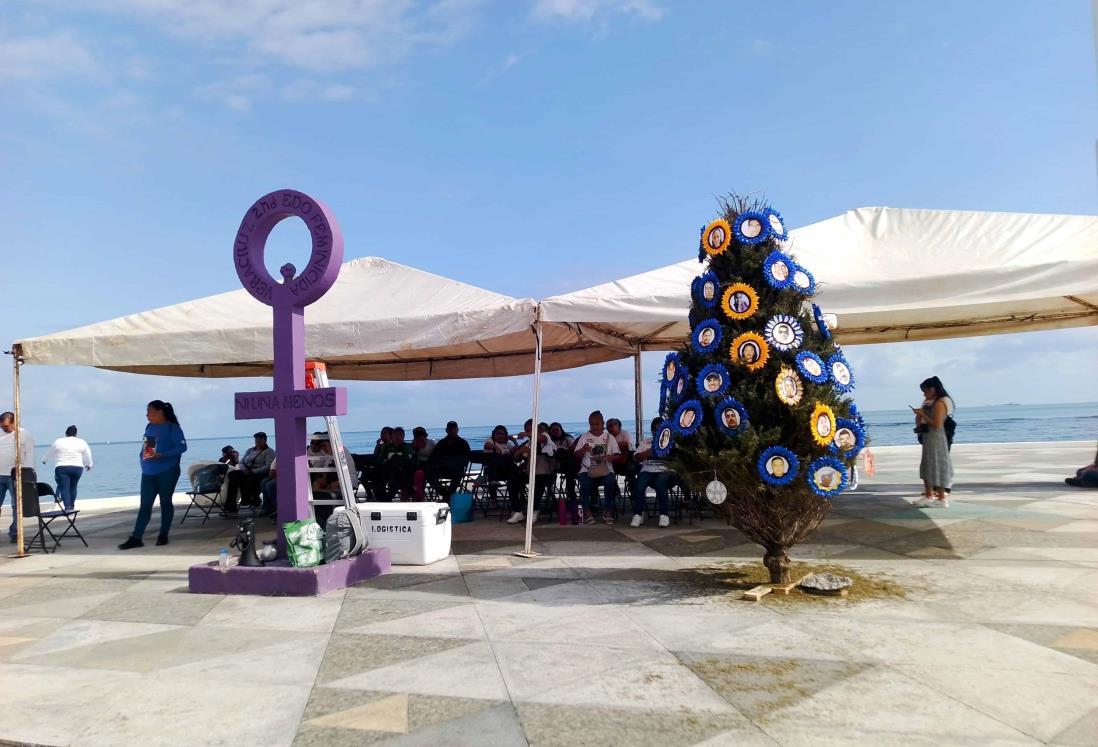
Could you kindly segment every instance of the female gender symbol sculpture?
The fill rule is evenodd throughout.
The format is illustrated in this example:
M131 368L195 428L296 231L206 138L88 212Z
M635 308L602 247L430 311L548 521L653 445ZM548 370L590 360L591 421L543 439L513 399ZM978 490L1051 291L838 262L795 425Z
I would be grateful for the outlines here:
M254 298L273 308L273 391L244 392L235 394L235 419L274 418L278 469L278 515L281 524L310 516L308 470L306 455L306 417L347 414L346 388L307 389L305 385L304 307L318 300L335 283L343 258L343 238L334 215L320 202L296 190L278 190L258 199L247 212L238 229L234 246L234 263L242 285ZM304 221L312 236L312 253L304 270L299 275L292 263L281 267L282 282L274 281L264 266L264 248L270 232L278 222L294 215Z

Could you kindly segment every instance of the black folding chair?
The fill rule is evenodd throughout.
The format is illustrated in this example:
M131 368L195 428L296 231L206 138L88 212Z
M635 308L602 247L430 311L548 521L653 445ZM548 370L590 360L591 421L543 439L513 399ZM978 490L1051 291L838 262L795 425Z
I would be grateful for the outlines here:
M39 500L39 534L46 532L54 543L54 551L61 544L61 540L69 536L76 536L87 548L89 545L75 524L79 514L79 509L66 510L51 486L46 483L36 482L36 495ZM53 497L56 508L51 511L41 511L41 498L47 496ZM59 535L54 534L50 526L57 519L65 519L67 525ZM31 541L38 538L38 534Z
M220 500L220 493L228 471L228 464L218 463L201 468L194 475L192 490L187 492L190 502L180 522L182 524L194 508L203 515L203 525L208 520L211 513L215 510L223 510Z

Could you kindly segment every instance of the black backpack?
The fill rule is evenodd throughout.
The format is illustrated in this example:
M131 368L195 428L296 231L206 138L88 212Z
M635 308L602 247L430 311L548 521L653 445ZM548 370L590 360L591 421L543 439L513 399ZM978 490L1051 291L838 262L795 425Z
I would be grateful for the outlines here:
M943 429L945 433L947 441L947 449L951 449L957 424L952 415L948 415L943 423ZM923 435L927 430L927 425L922 425L915 428L918 441L921 444L923 440Z

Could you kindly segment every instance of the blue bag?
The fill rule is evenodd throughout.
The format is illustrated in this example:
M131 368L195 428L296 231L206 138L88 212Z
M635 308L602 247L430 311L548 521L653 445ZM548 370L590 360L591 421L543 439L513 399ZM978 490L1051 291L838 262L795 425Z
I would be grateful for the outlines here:
M449 502L451 515L452 524L473 522L473 498L472 494L463 492L455 492L451 497Z

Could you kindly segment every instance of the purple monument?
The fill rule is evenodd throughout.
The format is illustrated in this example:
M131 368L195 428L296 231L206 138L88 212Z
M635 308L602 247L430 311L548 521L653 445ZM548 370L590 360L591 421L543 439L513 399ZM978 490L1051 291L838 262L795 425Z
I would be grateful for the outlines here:
M334 215L323 204L301 192L286 189L264 195L249 208L237 232L234 248L234 265L243 286L255 299L273 308L273 389L235 394L235 419L274 418L278 474L278 520L283 523L310 517L308 464L306 456L306 417L347 414L346 388L307 389L305 383L304 308L324 295L337 279L343 257L343 238ZM190 589L195 592L298 595L322 593L373 576L389 568L388 550L366 550L364 554L312 569L296 569L284 564L258 568L234 568L222 574L213 563L193 566L190 571ZM300 272L290 263L280 269L282 280L277 282L267 271L263 259L266 241L277 222L296 215L310 230L313 248L306 267ZM280 548L285 538L279 533Z

